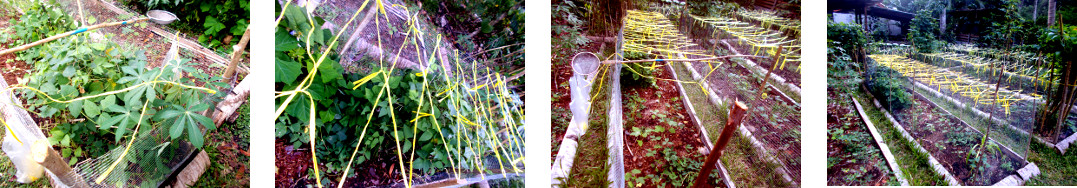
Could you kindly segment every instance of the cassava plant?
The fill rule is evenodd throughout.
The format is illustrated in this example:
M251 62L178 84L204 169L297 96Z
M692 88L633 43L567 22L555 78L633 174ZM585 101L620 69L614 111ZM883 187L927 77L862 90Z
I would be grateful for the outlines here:
M171 139L165 142L186 140L197 148L203 147L203 129L210 131L215 130L215 124L201 112L210 108L208 102L224 95L208 86L221 87L220 78L201 73L187 60L175 59L149 68L145 52L105 40L94 41L87 35L75 35L44 44L16 54L17 59L30 63L32 70L24 76L25 82L13 84L4 90L15 92L26 103L20 106L39 118L50 119L45 122L59 124L50 133L50 141L58 141L65 156L85 156L81 146L96 146L84 152L91 154L100 154L106 149L123 148L119 158L124 158L140 134L150 134L151 130L160 129ZM71 18L46 2L38 2L12 27L28 29L15 35L18 41L26 42L70 29ZM100 184L119 165L127 160L115 160L107 170L93 181ZM103 141L99 136L113 136L115 141ZM156 161L160 165L161 160L141 160ZM44 26L41 22L50 23Z

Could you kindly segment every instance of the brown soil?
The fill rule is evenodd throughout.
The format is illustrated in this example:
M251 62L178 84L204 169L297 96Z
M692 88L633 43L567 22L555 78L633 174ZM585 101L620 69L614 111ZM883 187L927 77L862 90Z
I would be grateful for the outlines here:
M678 89L673 81L665 80L657 80L654 86L632 86L623 82L621 87L624 91L625 117L624 125L626 133L624 137L624 145L629 152L625 153L624 159L626 172L639 169L642 173L637 177L644 177L650 175L660 176L662 172L658 171L670 163L662 158L662 151L667 148L673 149L680 156L702 162L705 158L700 149L706 146L703 142L697 124L691 118L684 107L682 100L688 99L669 100L673 97L680 98ZM667 131L659 133L651 133L648 137L630 135L631 130L636 127L644 130L653 129L657 126L662 126ZM642 99L641 109L633 109L628 104L631 97L638 97ZM658 78L673 79L668 69L661 69L665 71L655 71L654 76ZM665 114L671 121L678 123L672 127L655 116L655 114ZM648 182L642 187L656 187L658 182ZM652 157L647 155L651 152L656 152ZM661 139L668 139L669 142L665 142Z
M841 95L832 90L828 90L827 125L827 130L841 129L845 131L841 134L849 134L858 133L863 136L861 140L857 140L857 146L850 146L833 138L838 135L831 135L828 131L827 144L827 158L838 158L838 161L827 169L828 185L836 186L847 185L876 186L883 186L888 185L891 176L889 168L884 168L886 164L881 152L874 152L868 156L855 156L855 152L846 150L849 148L868 146L873 149L877 147L873 141L868 130L862 119L859 115L848 96ZM854 181L849 181L845 176L854 176L860 178ZM866 179L869 177L873 179Z
M275 175L278 177L306 177L308 172L311 168L311 154L309 149L303 150L298 150L281 140L277 140L275 144L275 155L276 153L275 165L277 170ZM298 178L276 178L275 187L290 187L305 186L306 184L300 184L301 180Z
M1015 174L1017 170L1027 164L1002 147L997 155L986 155L988 164L983 170L973 169L966 157L972 147L980 142L982 135L960 121L955 117L949 115L943 111L932 106L924 99L918 96L911 98L912 102L910 106L898 111L896 117L917 141L935 157L958 179L965 185L990 185L1001 180L1007 176ZM1009 169L1002 168L1007 162L1010 167ZM960 138L971 139L971 141L960 141Z
M400 179L399 162L394 154L395 150L391 144L383 143L382 147L387 149L375 154L368 160L351 169L345 182L345 187L395 187L402 183ZM309 145L303 145L295 149L291 144L281 140L277 140L275 149L276 157L276 187L288 187L301 188L316 184L313 175L308 173L313 172L311 155ZM320 172L323 180L330 180L321 182L327 187L336 187L339 183L340 178L345 175L338 171L326 172L326 167L319 165ZM431 181L432 178L438 180L446 178L442 172L439 176L421 176L413 179L413 185Z
M20 79L32 69L30 65L20 60L16 60L16 56L13 53L0 56L0 73L2 73L5 81L10 85L19 84L18 79ZM0 28L8 28L11 26L11 22L17 21L19 17L11 16L19 13L12 10L0 10ZM0 44L0 48L6 49L20 45L18 44L14 44L14 40L7 43ZM14 35L14 31L8 30L4 34Z

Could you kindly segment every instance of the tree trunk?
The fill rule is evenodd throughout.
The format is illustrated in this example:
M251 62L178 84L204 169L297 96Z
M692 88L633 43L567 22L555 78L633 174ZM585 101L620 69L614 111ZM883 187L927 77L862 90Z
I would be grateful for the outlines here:
M1035 0L1033 5L1034 9L1033 15L1032 18L1034 24L1038 17L1038 5L1040 1L1041 0Z
M941 15L939 19L940 22L939 27L939 31L940 35L939 35L941 38L941 33L944 33L946 29L947 16L946 11L947 10L943 10L942 12L941 10Z
M1057 5L1056 2L1058 0L1048 0L1048 18L1047 23L1048 27L1050 27L1054 25L1055 21Z

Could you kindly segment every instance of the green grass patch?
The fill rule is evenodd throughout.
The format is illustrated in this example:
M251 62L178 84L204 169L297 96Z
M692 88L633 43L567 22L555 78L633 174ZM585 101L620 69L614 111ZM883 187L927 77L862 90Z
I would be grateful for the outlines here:
M1056 148L1052 148L1037 142L1032 142L1030 146L1031 150L1028 157L1029 162L1035 163L1039 167L1041 174L1026 182L1025 186L1049 186L1072 185L1077 185L1077 178L1072 177L1077 173L1077 152L1071 151L1061 155Z
M789 185L780 174L776 173L779 165L765 160L765 156L757 154L748 139L738 133L731 140L723 152L722 160L731 177L729 177L737 186L764 187L786 187ZM727 120L728 108L727 103L721 106L717 106L710 102L709 98L698 85L682 83L682 88L686 93L698 118L699 118L707 132L708 136L713 141L717 140ZM682 81L688 81L692 80L691 75L683 65L675 62L672 66L674 71Z
M596 79L591 92L594 97L589 115L587 132L578 139L577 151L570 174L564 182L567 187L608 187L607 174L609 170L609 166L607 163L608 155L607 140L608 114L611 89L608 84L613 75L609 72ZM600 80L605 80L600 83Z
M789 185L780 174L776 173L777 169L780 165L766 161L765 156L757 154L751 144L748 138L738 133L731 139L729 144L724 150L721 159L729 173L734 184L741 187L788 187Z
M726 102L721 106L717 106L710 102L709 97L700 87L697 83L681 83L685 92L695 111L697 116L707 131L707 134L711 141L715 141L717 140L721 130L724 126L726 121L726 115L728 112L728 107ZM680 81L695 81L682 63L673 63L672 66Z

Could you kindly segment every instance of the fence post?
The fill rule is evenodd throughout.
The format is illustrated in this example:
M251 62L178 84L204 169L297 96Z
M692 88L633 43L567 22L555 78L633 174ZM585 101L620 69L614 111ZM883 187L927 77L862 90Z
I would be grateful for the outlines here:
M693 188L700 188L705 187L704 184L707 184L708 175L713 171L718 160L721 157L722 151L729 142L746 113L746 107L741 101L735 101L730 107L730 114L726 125L724 126L716 143L710 151L702 168L695 179Z

